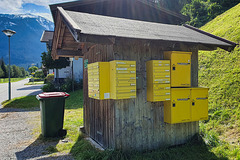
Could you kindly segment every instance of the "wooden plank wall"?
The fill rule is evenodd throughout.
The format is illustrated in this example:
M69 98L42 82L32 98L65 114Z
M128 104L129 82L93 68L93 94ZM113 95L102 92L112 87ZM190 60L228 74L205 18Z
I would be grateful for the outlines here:
M146 93L146 61L151 60L163 59L163 51L172 50L193 51L193 56L192 56L194 64L192 66L192 82L193 86L197 86L197 79L198 75L197 72L198 68L197 63L197 56L198 52L197 49L191 48L188 46L176 45L169 43L165 44L161 44L152 42L143 42L132 40L133 41L122 40L118 40L114 46L114 59L121 60L132 60L136 61L137 71L139 78L141 86L138 86L137 95L137 99L121 100L114 101L115 105L115 126L114 130L115 146L116 149L121 149L126 150L130 149L143 150L149 150L159 148L159 147L183 144L198 132L198 122L194 122L178 124L173 124L175 125L165 123L163 118L164 108L162 102L154 102L156 103L147 102Z
M114 139L113 135L114 131L114 105L113 100L97 100L90 98L88 98L88 77L87 70L85 67L83 70L83 75L84 107L84 123L85 129L88 135L96 141L105 148L113 148L114 146L113 139ZM94 62L109 61L113 59L113 46L111 45L96 45L92 47L91 47L88 52L84 54L83 61L87 59L89 64Z
M193 46L187 46L179 44L169 43L160 43L145 41L118 39L114 45L95 45L85 54L83 60L88 59L88 63L116 60L134 60L137 64L137 75L139 78L137 84L141 84L141 86L137 86L137 99L119 100L97 100L88 98L88 88L87 69L84 68L83 78L84 90L84 124L87 134L105 148L111 148L127 150L129 149L140 150L149 150L159 148L159 147L183 144L199 131L198 122L194 122L178 124L173 124L175 125L165 123L163 118L164 108L162 102L154 102L156 103L147 102L146 97L146 61L155 59L163 59L163 52L169 50L189 51L193 52L192 59L192 86L197 86L198 68L197 60L198 54L198 50Z

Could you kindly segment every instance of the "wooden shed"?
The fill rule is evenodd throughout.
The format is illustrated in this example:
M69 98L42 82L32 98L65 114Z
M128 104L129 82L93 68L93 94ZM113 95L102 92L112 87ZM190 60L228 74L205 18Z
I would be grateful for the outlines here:
M236 44L227 40L221 38L202 31L196 28L186 25L181 26L126 19L72 11L65 10L61 7L58 7L56 12L55 25L52 53L53 58L58 58L59 56L74 57L83 57L84 65L83 77L84 107L84 127L87 134L104 148L130 150L128 149L141 150L149 150L161 147L182 144L186 142L199 132L199 121L171 124L164 122L164 106L162 101L156 102L151 102L147 101L146 63L151 60L164 60L164 51L174 51L191 52L191 87L198 87L198 50L214 50L219 47L229 51L233 49ZM97 62L109 62L115 60L136 61L136 97L127 99L112 99L100 100L88 97L88 65ZM112 77L110 76L110 82Z

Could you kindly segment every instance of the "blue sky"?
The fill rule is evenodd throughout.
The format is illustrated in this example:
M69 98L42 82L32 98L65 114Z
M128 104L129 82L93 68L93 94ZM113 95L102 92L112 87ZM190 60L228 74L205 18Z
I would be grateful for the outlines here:
M71 0L0 0L0 13L7 14L19 14L30 13L35 15L39 15L44 17L52 21L52 18L50 13L49 4L62 3L62 2L73 1Z

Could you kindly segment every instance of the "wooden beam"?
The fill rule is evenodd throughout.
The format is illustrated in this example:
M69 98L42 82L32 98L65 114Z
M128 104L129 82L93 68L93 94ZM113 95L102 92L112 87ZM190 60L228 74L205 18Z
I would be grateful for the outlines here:
M60 28L60 33L58 38L59 38L58 48L61 48L63 40L63 36L66 28L65 24L61 23L62 25L61 30Z
M83 55L81 50L66 50L58 49L57 51L57 55L60 56L64 56L69 57L69 56L73 57L77 56L78 57L82 57Z
M102 36L92 35L80 34L79 39L80 42L87 42L101 44L114 44L115 42L115 37Z

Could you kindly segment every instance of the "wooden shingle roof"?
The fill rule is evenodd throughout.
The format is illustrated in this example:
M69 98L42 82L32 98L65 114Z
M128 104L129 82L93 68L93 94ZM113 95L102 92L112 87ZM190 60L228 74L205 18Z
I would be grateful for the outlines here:
M190 26L184 25L186 26L173 25L157 23L141 21L112 17L91 14L71 11L66 11L61 8L59 8L60 13L68 24L72 31L79 33L76 35L93 35L100 36L132 38L136 39L151 40L169 41L176 42L191 43L195 44L208 45L219 47L229 50L233 49L236 45L235 43L221 38L210 34Z

